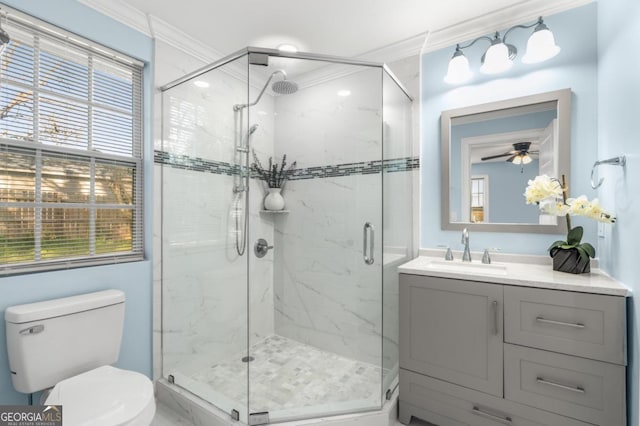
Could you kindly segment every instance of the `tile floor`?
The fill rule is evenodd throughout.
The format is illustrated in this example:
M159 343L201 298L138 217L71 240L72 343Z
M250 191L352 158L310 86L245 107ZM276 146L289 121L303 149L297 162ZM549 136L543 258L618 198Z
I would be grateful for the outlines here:
M381 397L380 381L382 372L380 367L340 356L275 334L252 346L250 354L255 359L249 363L251 412L267 411L272 412L308 407L324 406L356 400L363 407L374 407L380 403ZM247 353L242 353L224 362L214 364L189 376L200 383L206 383L213 389L242 406L247 406L247 385L246 381L247 363L241 360Z
M252 385L251 392L252 411L274 411L309 406L315 406L355 400L370 401L372 405L378 404L381 398L379 385L381 372L380 367L346 358L333 353L326 352L281 336L274 335L267 338L252 347L250 353L254 358L249 365ZM247 364L241 360L245 353L236 356L224 362L214 364L191 375L190 378L209 385L218 392L245 405L247 398L246 380L239 380L238 377L246 377ZM152 426L185 426L194 424L189 420L184 418L163 404L158 403ZM410 424L417 426L428 426L428 423L415 420ZM397 422L393 426L404 426Z

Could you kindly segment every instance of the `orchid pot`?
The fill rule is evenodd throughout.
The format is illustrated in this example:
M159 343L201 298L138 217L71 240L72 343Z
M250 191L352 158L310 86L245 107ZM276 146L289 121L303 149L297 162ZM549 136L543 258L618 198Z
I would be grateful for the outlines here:
M562 183L557 179L542 174L529 182L524 195L528 204L537 204L543 213L559 216L565 216L568 231L566 240L559 240L552 243L548 249L549 253L553 260L553 270L558 271L577 274L590 272L590 259L595 258L596 250L590 243L582 241L584 231L582 225L572 228L570 216L584 216L605 223L615 223L616 219L612 214L603 210L597 199L589 201L585 195L577 198L568 198L568 188L563 174Z

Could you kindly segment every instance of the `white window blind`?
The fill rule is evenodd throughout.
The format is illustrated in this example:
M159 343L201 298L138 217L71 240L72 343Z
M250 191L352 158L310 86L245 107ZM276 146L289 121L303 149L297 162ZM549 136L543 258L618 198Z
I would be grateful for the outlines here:
M142 64L111 52L36 20L10 13L4 28L12 39L0 59L0 275L30 271L138 260L143 257L142 82Z

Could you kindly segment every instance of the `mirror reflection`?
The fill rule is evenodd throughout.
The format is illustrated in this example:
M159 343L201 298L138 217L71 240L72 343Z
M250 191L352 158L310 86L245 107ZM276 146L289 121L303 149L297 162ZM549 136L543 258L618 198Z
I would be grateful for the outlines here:
M443 167L443 229L455 229L459 226L470 225L486 231L508 231L521 232L523 225L530 231L550 232L558 226L557 216L542 215L536 205L526 205L523 196L528 181L542 174L557 177L564 173L568 175L569 142L570 89L442 112L442 137L443 161L448 167Z
M540 217L538 207L522 203L522 194L529 180L540 174L555 176L557 172L554 151L557 144L557 101L451 118L451 154L452 158L450 196L450 214L452 222L489 223L549 223L550 218ZM456 157L460 159L457 163L460 167L454 167Z

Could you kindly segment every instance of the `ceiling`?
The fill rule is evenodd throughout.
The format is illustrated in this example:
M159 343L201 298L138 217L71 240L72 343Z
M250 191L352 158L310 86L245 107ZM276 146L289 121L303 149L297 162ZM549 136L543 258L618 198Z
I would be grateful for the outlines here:
M358 56L425 33L443 28L499 10L512 5L527 3L528 0L312 0L182 0L178 2L151 0L124 0L127 4L162 20L223 54L228 54L247 46L254 46L274 48L283 43L293 43L302 51L349 57Z

